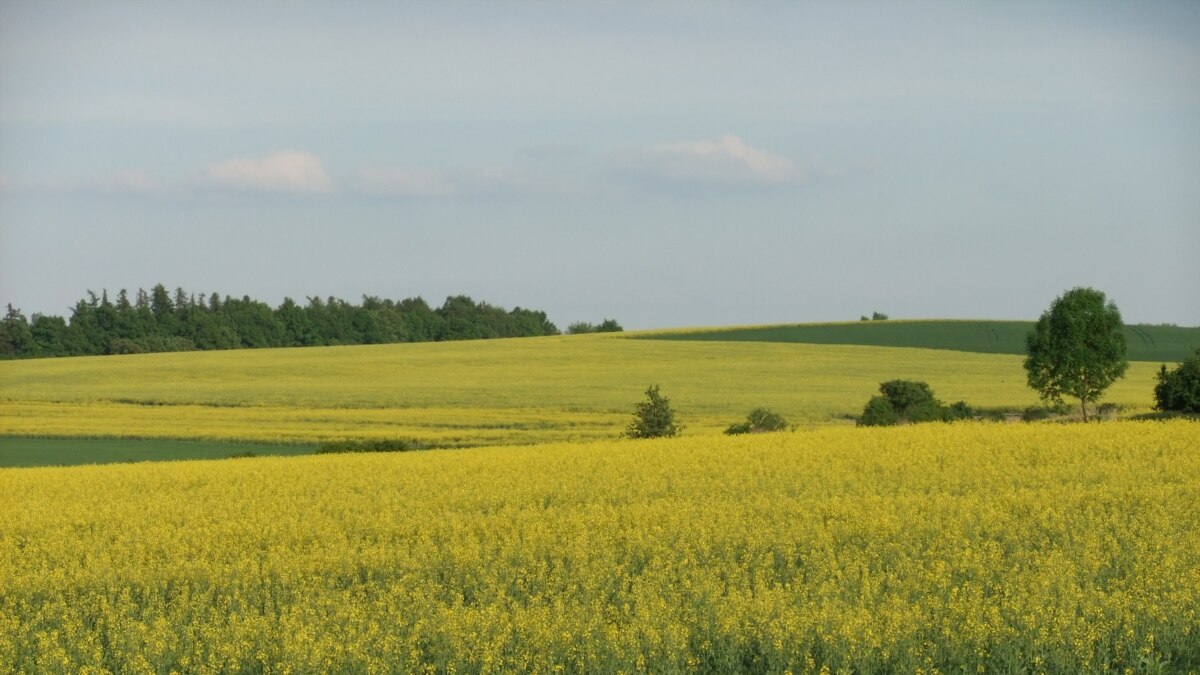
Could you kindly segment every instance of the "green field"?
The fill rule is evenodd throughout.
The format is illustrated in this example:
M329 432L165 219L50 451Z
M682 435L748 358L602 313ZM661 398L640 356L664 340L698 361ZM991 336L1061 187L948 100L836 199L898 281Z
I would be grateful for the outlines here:
M771 342L921 348L997 354L1025 354L1025 337L1035 324L1029 321L937 320L890 321L789 325L654 332L640 337L670 340ZM1129 359L1135 361L1164 362L1180 362L1200 347L1200 327L1183 327L1164 325L1127 325L1125 329Z
M167 440L163 439L65 439L0 437L0 468L13 467L56 466L129 462L198 459L221 459L243 456L291 455L312 454L316 446Z

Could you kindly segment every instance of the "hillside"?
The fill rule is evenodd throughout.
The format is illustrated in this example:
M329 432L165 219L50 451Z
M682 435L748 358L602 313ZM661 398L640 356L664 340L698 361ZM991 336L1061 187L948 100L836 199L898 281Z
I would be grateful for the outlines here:
M740 341L922 348L996 354L1025 354L1025 337L1035 324L1028 321L950 320L928 320L888 321L785 325L653 332L641 336L653 339L703 341ZM1183 327L1164 325L1126 325L1127 354L1130 361L1164 362L1180 362L1200 347L1200 327Z
M1037 395L1026 387L1020 356L844 345L650 340L600 334L465 342L200 352L10 361L0 363L0 436L207 439L303 444L330 439L411 438L450 446L611 439L620 434L648 385L658 384L671 399L688 434L718 433L756 407L766 406L803 425L838 423L860 412L881 381L899 378L924 380L947 402L963 400L980 407L1020 409L1038 403ZM1138 362L1103 398L1133 412L1150 410L1156 364Z

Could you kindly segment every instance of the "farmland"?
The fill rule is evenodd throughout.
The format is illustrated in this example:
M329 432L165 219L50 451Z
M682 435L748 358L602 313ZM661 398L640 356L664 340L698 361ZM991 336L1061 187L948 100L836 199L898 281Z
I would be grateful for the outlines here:
M376 455L299 457L0 471L0 670L8 672L553 672L558 671L963 672L1188 672L1200 667L1200 523L1195 510L1200 471L1193 423L1180 421L1058 425L930 425L876 430L835 428L738 438L720 436Z
M288 444L264 444L163 439L42 438L27 437L0 438L0 468L13 467L46 466L170 460L175 459L220 459L256 456L310 454L316 449L311 445Z
M655 331L645 336L656 339L700 341L734 341L856 345L937 349L983 353L1024 355L1025 351L1025 337L1035 324L1027 321L937 320L902 320L728 328ZM1200 327L1184 327L1164 325L1126 325L1125 330L1128 358L1133 361L1179 362L1200 348Z
M642 340L612 335L585 335L468 342L158 354L0 362L0 436L172 439L274 443L310 443L335 439L408 438L448 446L602 440L617 437L646 386L658 384L676 407L689 435L715 434L757 406L771 407L802 427L842 422L859 411L881 381L897 378L926 380L943 401L965 400L978 407L1020 409L1037 403L1037 396L1026 387L1020 356L913 349L785 343ZM1129 372L1104 398L1132 413L1149 411L1156 363L1132 363Z

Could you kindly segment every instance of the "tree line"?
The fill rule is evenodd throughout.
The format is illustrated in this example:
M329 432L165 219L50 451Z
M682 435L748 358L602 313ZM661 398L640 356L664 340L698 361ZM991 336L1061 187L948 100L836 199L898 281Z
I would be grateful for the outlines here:
M30 320L10 304L0 325L0 359L246 348L374 344L554 335L560 333L544 312L517 307L509 311L462 295L448 297L441 307L432 308L420 296L397 301L365 295L359 306L336 298L309 297L304 305L287 298L277 308L245 296L239 299L214 293L200 297L178 288L172 293L159 283L148 292L141 289L131 296L124 288L112 299L105 290L99 296L91 291L72 307L70 318L35 313Z

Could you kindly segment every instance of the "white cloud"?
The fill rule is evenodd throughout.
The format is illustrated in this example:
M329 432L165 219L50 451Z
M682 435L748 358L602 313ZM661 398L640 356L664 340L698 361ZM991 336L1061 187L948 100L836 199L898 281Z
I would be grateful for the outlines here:
M359 170L353 182L354 189L365 194L403 196L443 197L456 194L460 188L440 170L402 167L367 167Z
M719 138L656 144L640 155L636 163L645 169L669 178L711 182L782 184L802 182L807 178L805 172L790 159L749 145L736 135L726 135Z
M238 190L307 193L328 193L333 191L333 185L319 158L312 153L295 150L286 150L269 154L260 159L238 158L211 164L204 170L204 177L211 185Z

